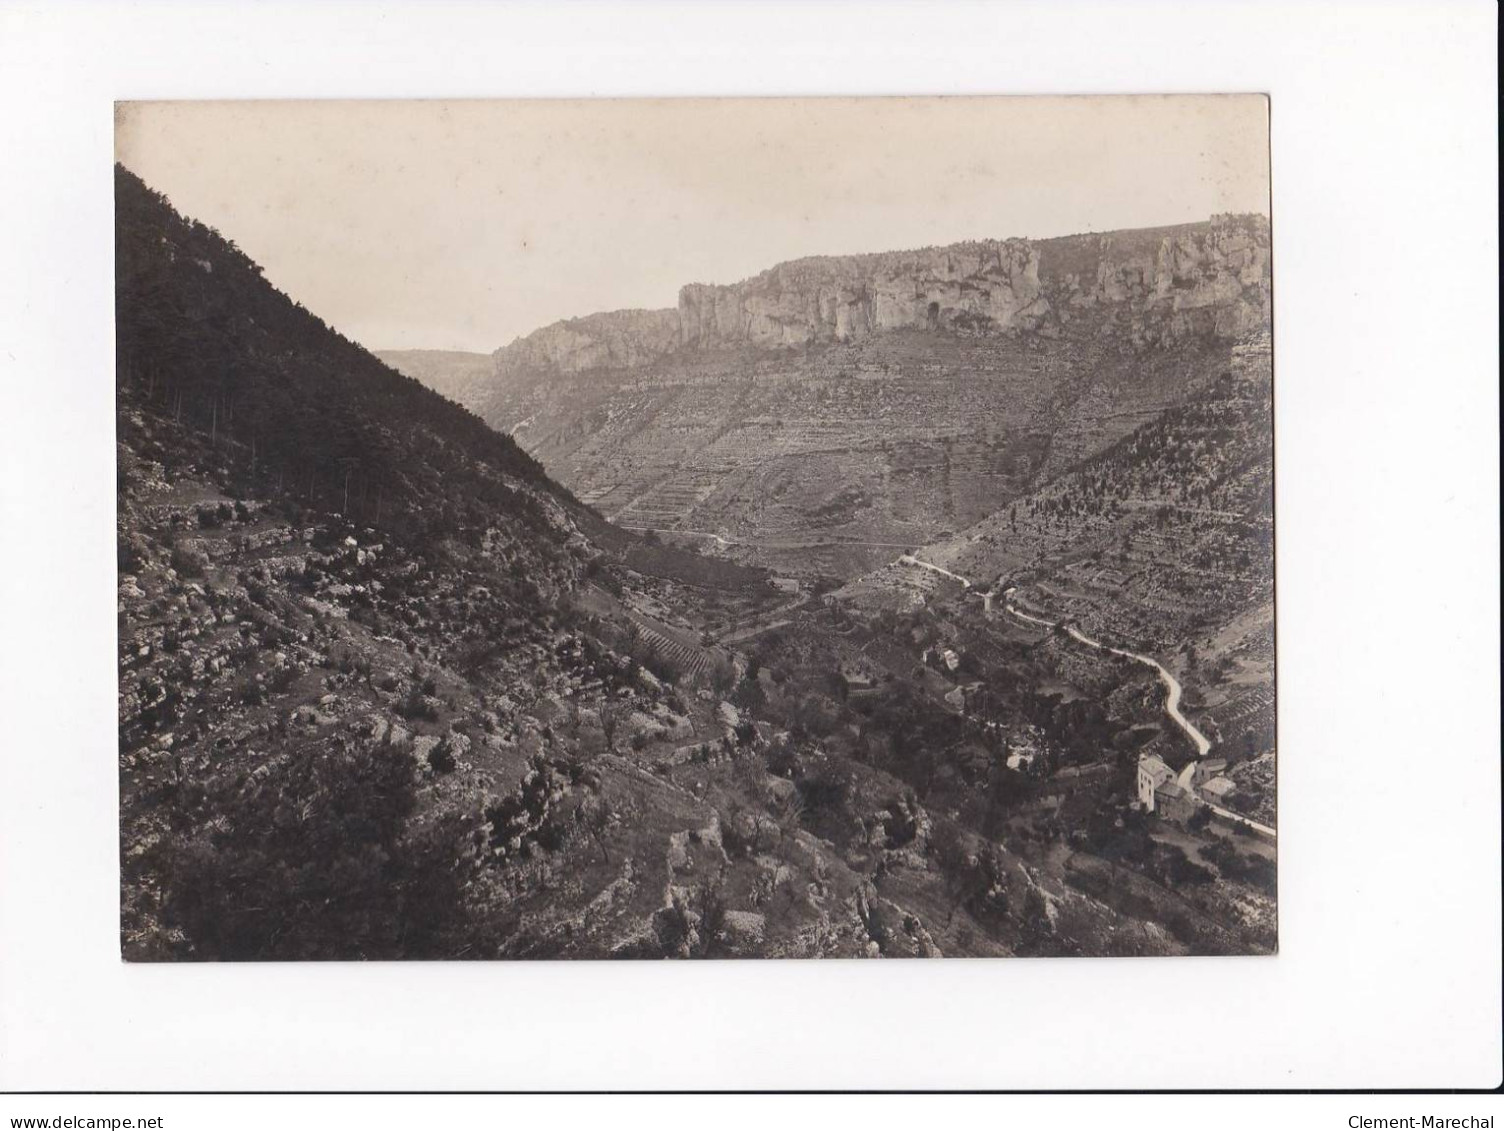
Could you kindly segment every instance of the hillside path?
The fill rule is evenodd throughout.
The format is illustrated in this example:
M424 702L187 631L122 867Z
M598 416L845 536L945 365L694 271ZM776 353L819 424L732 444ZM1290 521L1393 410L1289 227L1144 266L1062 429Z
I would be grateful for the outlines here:
M1105 645L1086 636L1074 626L1068 625L1064 630L1079 642L1095 649L1122 656L1153 668L1167 688L1166 713L1195 744L1199 757L1205 757L1211 748L1211 741L1179 710L1183 689L1178 679L1161 664L1151 657ZM970 580L945 568L918 558L909 553L898 557L899 562L925 569L955 580L968 590L973 587ZM1058 623L1022 612L1011 603L1005 601L1005 609L1016 618L1050 629L1059 627ZM984 594L984 604L987 611L991 612L992 596L990 591Z
M1074 626L1066 626L1065 631L1079 642L1096 649L1129 658L1154 669L1168 689L1166 713L1191 739L1196 746L1199 757L1205 757L1210 749L1211 743L1180 710L1180 703L1183 692L1182 686L1176 677L1157 661L1151 657L1107 646L1084 635ZM1052 629L1059 627L1057 623L1024 613L1011 603L1005 603L1007 612L1019 619L1044 627Z
M972 585L970 580L949 570L932 563L924 561L911 554L904 554L899 557L898 561L925 569L959 582L966 589L971 589Z

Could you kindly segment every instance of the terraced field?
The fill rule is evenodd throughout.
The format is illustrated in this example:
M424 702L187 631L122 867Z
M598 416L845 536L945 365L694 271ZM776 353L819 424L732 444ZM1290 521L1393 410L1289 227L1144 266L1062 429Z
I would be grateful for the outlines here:
M1226 346L1202 342L1142 355L1095 340L1084 328L1063 338L966 336L924 331L893 332L858 343L784 352L675 356L653 366L582 374L519 390L497 410L519 440L580 497L617 523L638 529L704 531L741 545L729 555L781 570L847 576L881 564L882 554L827 550L828 543L924 544L969 526L1063 467L1113 442L1183 397L1226 360Z
M636 631L636 638L646 644L657 654L666 659L684 674L696 677L706 674L712 666L712 654L710 650L688 642L668 628L635 611L628 613Z

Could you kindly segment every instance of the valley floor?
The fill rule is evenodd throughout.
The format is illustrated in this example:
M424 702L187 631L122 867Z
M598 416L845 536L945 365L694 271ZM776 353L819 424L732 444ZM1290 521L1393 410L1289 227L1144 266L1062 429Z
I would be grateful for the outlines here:
M646 574L605 561L547 621L510 613L512 641L478 669L453 647L443 608L484 584L479 573L465 590L388 541L379 545L358 529L286 523L272 506L230 498L206 481L151 482L149 473L130 510L148 548L122 587L122 773L127 894L125 949L130 957L238 957L392 953L463 957L1229 953L1272 948L1272 903L1255 864L1267 851L1220 824L1194 831L1154 821L1131 807L1132 736L1161 710L1151 689L1062 649L1049 632L1018 643L970 597L961 614L997 640L953 673L937 657L956 610L871 620L803 592L791 598L762 582L719 590L686 583L670 569ZM406 899L438 877L457 905L401 944L351 934L339 943L297 926L232 929L256 905L220 907L213 923L191 915L208 881L229 892L291 849L241 826L260 801L212 832L216 798L255 789L272 806L289 802L283 775L332 756L357 769L368 754L412 764L410 816L390 851L411 857ZM1079 719L1037 688L1053 684L1111 704L1096 720ZM402 577L430 578L408 617L382 601ZM217 862L199 878L192 845L218 841ZM908 567L959 585L958 575L909 556ZM337 803L318 788L301 805ZM174 685L186 701L164 707Z

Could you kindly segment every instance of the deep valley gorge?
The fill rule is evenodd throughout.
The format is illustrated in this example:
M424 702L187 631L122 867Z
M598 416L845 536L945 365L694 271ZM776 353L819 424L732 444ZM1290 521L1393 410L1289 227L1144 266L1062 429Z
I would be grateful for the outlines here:
M795 261L731 287L684 286L677 309L591 315L548 326L495 352L490 379L476 378L478 356L466 355L463 383L445 387L400 355L387 356L396 367L447 391L540 459L549 472L619 525L736 545L734 556L785 571L847 575L888 561L892 545L918 545L958 532L1157 417L1228 367L1232 346L1267 323L1269 314L1268 224L1257 217L1219 217L1206 224L1040 241L992 241L912 252Z
M1250 954L1277 950L1270 222L1247 213L1167 227L789 260L741 282L685 282L674 308L588 313L543 327L491 352L364 349L275 288L247 254L118 166L117 193L117 402L122 948L127 959L878 957Z

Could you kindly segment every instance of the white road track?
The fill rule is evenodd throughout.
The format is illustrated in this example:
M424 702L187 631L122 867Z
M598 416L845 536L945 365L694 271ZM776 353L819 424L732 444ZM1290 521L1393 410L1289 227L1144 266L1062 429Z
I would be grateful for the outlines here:
M1107 646L1086 636L1073 626L1067 626L1065 631L1075 639L1089 647L1125 657L1153 668L1168 689L1166 712L1194 743L1200 757L1205 757L1211 747L1211 742L1184 716L1179 707L1183 692L1181 684L1165 667L1151 657ZM967 590L973 585L969 579L937 565L921 560L910 553L899 556L899 562L928 570L959 582ZM1023 613L1011 604L1005 604L1006 610L1017 618L1051 629L1058 628L1057 623ZM985 603L990 610L991 596L988 592Z
M899 557L898 562L919 567L949 578L958 582L966 589L971 589L971 582L966 578L942 567L919 559L910 554L904 554Z
M1124 657L1153 668L1167 688L1166 713L1195 744L1199 758L1205 758L1211 748L1211 742L1180 710L1183 688L1175 676L1156 660L1151 657L1108 646L1089 638L1072 625L1066 625L1065 630L1073 639L1092 648ZM1204 802L1212 812L1223 818L1246 826L1272 839L1277 835L1275 829L1209 802ZM970 580L936 565L905 553L897 561L935 572L957 581L969 591L972 587ZM1005 601L1006 612L1021 620L1050 629L1060 626L1055 622L1023 612L1012 604ZM988 590L983 596L986 612L991 613L993 593Z
M1089 639L1072 626L1068 626L1066 630L1073 638L1092 647L1132 659L1155 669L1167 689L1166 712L1191 739L1197 748L1198 757L1205 757L1211 748L1211 742L1182 713L1179 708L1183 689L1178 680L1157 661L1150 657L1106 646Z
M1150 657L1104 645L1084 635L1075 626L1066 626L1065 631L1077 641L1095 649L1126 657L1153 668L1167 688L1166 713L1183 730L1196 746L1199 757L1205 757L1211 748L1211 742L1182 713L1179 706L1183 691L1182 686L1174 676L1157 661ZM1053 629L1058 627L1057 623L1024 613L1011 604L1005 604L1006 611L1019 619L1044 627Z

